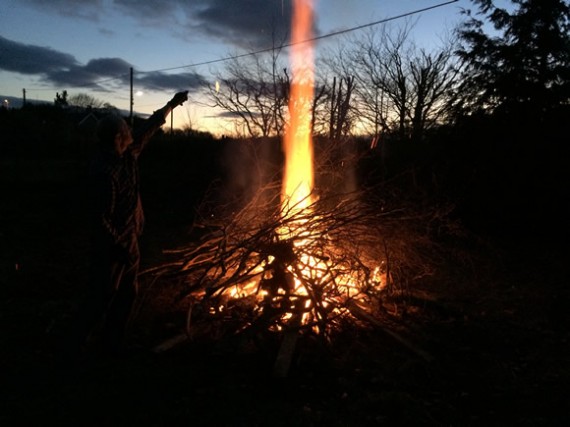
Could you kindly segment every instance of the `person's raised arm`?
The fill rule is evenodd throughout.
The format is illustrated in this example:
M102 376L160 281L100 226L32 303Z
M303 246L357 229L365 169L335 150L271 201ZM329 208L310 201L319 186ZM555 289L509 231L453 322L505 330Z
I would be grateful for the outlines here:
M136 155L140 154L145 145L152 136L165 122L168 115L178 106L182 105L188 98L188 91L182 91L175 94L171 100L167 102L165 106L160 109L155 111L144 123L139 129L134 129L133 134L133 143L131 148L134 154Z
M169 109L165 114L165 118L175 107L182 105L188 98L188 91L183 91L175 94L173 98L168 102L164 108Z

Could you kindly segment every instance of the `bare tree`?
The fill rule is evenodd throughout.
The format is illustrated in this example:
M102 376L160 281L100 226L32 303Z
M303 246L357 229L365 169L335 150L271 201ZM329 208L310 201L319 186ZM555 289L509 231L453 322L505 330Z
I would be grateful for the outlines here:
M61 96L59 92L56 93L56 97L54 100L54 105L60 107L65 107L69 105L68 102L68 94L66 90L62 90Z
M451 112L451 108L457 96L456 87L459 82L459 68L456 64L451 43L436 52L429 53L423 49L417 51L409 65L412 90L410 94L410 108L407 112L411 125L411 138L415 141L421 140L424 130L446 118Z
M329 138L332 140L340 140L342 136L347 135L351 127L351 120L349 120L350 102L354 86L355 77L353 76L340 78L337 86L337 80L334 76L330 96L329 130Z
M110 105L90 95L83 93L79 93L75 95L69 96L68 100L68 104L72 106L87 108L100 108L107 107Z
M350 38L339 48L327 57L326 63L332 70L343 75L353 75L355 79L354 101L358 106L359 117L366 128L376 136L383 131L394 131L402 138L421 139L425 129L443 118L448 111L449 99L457 82L458 77L450 42L442 48L429 51L417 47L410 39L412 26L407 24L399 28L385 27L369 31L359 38Z
M227 62L223 71L218 73L216 85L211 87L209 95L215 106L225 111L226 115L234 117L234 124L237 129L242 129L244 136L253 137L279 135L283 132L285 112L289 92L290 78L285 68L280 65L279 55L281 49L276 49L271 52L245 56L237 55L232 60Z
M209 96L214 106L222 110L225 118L233 121L234 128L240 136L257 137L279 136L284 133L289 114L289 97L291 85L303 79L301 76L292 76L285 61L280 59L281 48L276 48L268 52L248 55L235 55L217 75L215 85L210 88ZM322 116L326 115L326 106L329 88L325 82L320 83L316 77L311 109L312 118L311 122L312 130L320 131L324 128Z
M358 106L359 116L362 126L369 129L371 133L376 135L383 131L394 127L392 123L396 112L405 108L405 104L402 99L399 87L403 89L404 94L406 89L399 56L389 55L389 51L398 50L407 36L407 30L394 35L384 29L380 31L369 31L359 38L351 37L343 40L335 50L329 52L323 62L337 75L355 77L356 89L354 93L354 100ZM397 114L402 122L405 118L405 114ZM391 49L386 48L391 45Z

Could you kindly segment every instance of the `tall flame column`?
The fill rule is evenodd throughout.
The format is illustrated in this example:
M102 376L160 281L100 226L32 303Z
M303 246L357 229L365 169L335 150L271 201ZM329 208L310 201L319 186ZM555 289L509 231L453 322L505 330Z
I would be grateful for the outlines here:
M313 9L312 0L293 0L293 10L290 61L293 76L289 100L289 123L285 133L284 141L285 165L282 193L282 202L285 212L292 214L307 207L311 204L311 193L314 185L313 166L313 153L311 129L313 95L314 87L314 60L313 43L307 40L312 39Z

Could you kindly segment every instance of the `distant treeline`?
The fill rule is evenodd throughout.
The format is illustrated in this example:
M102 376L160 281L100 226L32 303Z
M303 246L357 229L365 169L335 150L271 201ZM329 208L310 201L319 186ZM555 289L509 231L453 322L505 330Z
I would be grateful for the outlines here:
M570 106L563 105L542 116L531 110L521 110L513 114L496 113L465 116L455 123L433 128L420 143L399 139L397 135L387 135L374 143L371 137L356 137L341 143L322 138L315 140L317 185L338 185L340 190L347 190L347 175L358 187L387 188L387 184L405 195L416 197L422 202L452 201L456 206L455 214L468 225L488 231L533 233L539 230L560 236L567 232L566 222L569 212L568 136L570 132ZM194 208L203 196L214 187L224 192L226 198L246 196L268 181L278 179L283 161L279 138L241 139L215 139L212 135L188 130L162 131L156 134L141 158L143 193L153 200L148 203L151 209L184 210L184 215L192 215ZM27 160L34 159L33 165L66 163L68 172L67 178L54 167L52 179L84 179L95 143L94 124L85 120L97 116L96 112L85 110L68 110L46 105L29 105L22 109L0 110L0 151L4 170L2 176L6 183L37 174L37 170L24 170ZM39 179L50 179L49 173L44 173Z

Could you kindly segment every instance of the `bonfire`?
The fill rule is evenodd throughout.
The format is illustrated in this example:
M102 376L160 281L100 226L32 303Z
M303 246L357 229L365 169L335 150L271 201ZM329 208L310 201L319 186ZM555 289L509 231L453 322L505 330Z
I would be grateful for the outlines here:
M220 205L213 210L203 210L194 227L202 231L199 241L178 249L167 251L173 260L147 271L159 277L177 280L178 298L188 302L185 338L267 332L283 336L282 352L291 353L296 337L307 333L330 340L335 333L358 323L371 322L381 327L378 317L386 308L386 296L406 292L411 276L416 278L430 273L431 265L424 257L423 249L431 245L426 226L435 213L427 209L420 212L394 205L387 194L379 189L360 190L339 194L330 189L319 189L318 194L314 187L313 148L311 134L311 109L313 92L312 45L304 41L311 39L312 8L307 0L299 0L294 3L291 49L291 65L294 77L289 100L289 124L283 142L285 161L282 182L273 182L260 189L239 211L226 214ZM391 334L405 344L405 340Z

